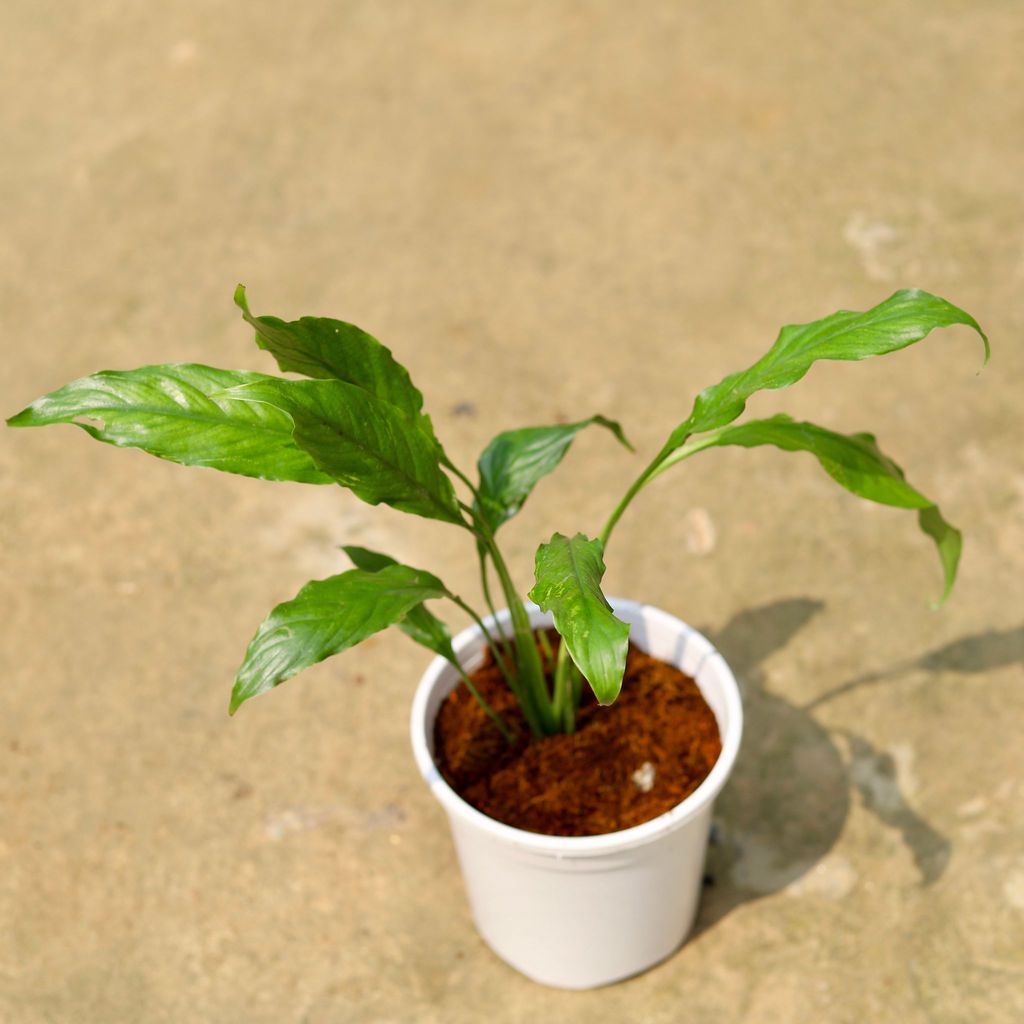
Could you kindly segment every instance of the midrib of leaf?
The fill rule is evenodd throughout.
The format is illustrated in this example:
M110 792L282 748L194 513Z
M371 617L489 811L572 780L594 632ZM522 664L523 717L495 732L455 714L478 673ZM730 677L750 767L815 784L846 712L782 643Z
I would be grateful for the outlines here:
M351 445L368 454L378 462L390 468L399 476L408 482L436 508L449 515L453 514L451 509L443 504L421 483L409 474L400 466L387 460L380 452L373 450L325 420L321 420L329 431L344 439ZM393 407L398 412L403 415L397 408ZM320 472L328 472L322 468Z
M132 404L123 406L108 406L91 413L81 413L82 416L94 416L105 423L104 412L123 413L138 413L177 418L216 425L248 429L253 428L270 433L290 436L290 431L270 426L264 418L243 422L231 420L225 412L220 418L207 414L193 413L176 407L174 411L166 408L145 406ZM70 422L82 425L77 419Z
M788 359L797 356L804 356L816 347L824 343L832 341L844 335L863 328L874 327L907 316L905 312L896 313L874 319L865 323L853 324L848 323L822 335L812 336L805 345L797 347L786 352L784 358ZM805 328L813 325L804 325Z
M812 336L802 344L798 342L796 346L777 353L769 352L746 371L741 371L738 375L739 379L749 381L762 364L770 370L760 378L768 384L775 381L787 371L786 362L806 358L816 348L861 328L874 327L906 315L897 313L864 323L855 325L847 324L823 335ZM733 385L728 392L728 397L739 397L738 385ZM811 364L803 369L803 377L811 368ZM778 359L778 363L774 368L770 368L770 364Z
M771 350L749 368L736 374L737 381L730 386L722 401L715 403L721 406L727 406L737 399L744 405L753 395L743 395L740 390L740 384L749 382L754 377L759 376L763 383L762 387L768 389L786 373L786 362L809 357L815 348L859 329L878 326L905 317L906 313L902 311L883 316L865 323L853 324L848 323L825 334L811 337L795 347L774 355L781 364L761 375L755 373L762 364L767 368L774 359ZM811 369L813 361L798 374L797 381L803 378ZM682 426L689 426L693 421L692 415ZM683 440L690 435L687 431L683 436ZM805 328L814 324L800 325Z
M581 592L585 591L584 582L580 573L578 561L573 548L572 540L570 539L567 546L572 572Z
M280 625L275 629L286 628L292 625L322 623L324 619L324 614L313 614L306 617L288 617L287 622ZM423 584L417 584L413 586L393 587L391 594L416 593L426 590L433 595L435 588ZM356 628L362 629L371 618L371 611L367 610L362 613L361 619L355 620L353 629L349 630L354 632ZM345 631L345 626L340 626L332 633L336 635ZM331 608L325 604L325 614L329 614ZM423 598L424 601L432 599L428 596Z

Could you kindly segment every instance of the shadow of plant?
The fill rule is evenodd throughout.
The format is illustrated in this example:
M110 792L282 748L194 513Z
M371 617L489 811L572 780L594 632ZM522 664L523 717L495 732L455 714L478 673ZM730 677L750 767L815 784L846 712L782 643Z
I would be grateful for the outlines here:
M728 661L742 687L745 719L743 744L732 776L716 807L716 822L708 857L707 874L712 883L706 891L697 925L698 931L710 926L739 904L779 890L796 881L825 856L838 837L849 810L849 783L842 755L826 730L807 712L764 690L763 661L780 649L823 608L822 602L802 598L785 600L741 612L721 631L703 630Z
M746 722L742 749L733 775L716 808L716 823L707 868L709 882L697 924L698 931L709 927L740 904L780 890L798 881L825 857L838 838L847 817L853 791L881 824L897 830L913 856L922 885L930 885L942 876L951 855L951 843L915 811L899 788L896 765L890 753L877 750L864 738L846 729L830 732L815 720L813 710L858 688L895 680L915 671L976 674L1024 662L1024 627L966 637L880 672L859 676L800 707L764 690L763 661L786 645L823 607L822 602L801 598L784 600L738 614L721 631L703 630L730 663L742 687ZM825 876L821 881L824 893L842 894L849 883L845 878Z
M858 688L887 681L911 671L922 671L934 673L949 671L967 674L977 674L1018 664L1024 667L1024 626L1000 631L992 630L959 639L916 658L899 664L883 671L865 674L847 682L822 695L806 706L810 710Z
M879 820L889 827L898 830L904 843L912 854L922 885L930 885L943 874L950 858L952 848L949 840L918 815L903 796L898 784L895 761L890 754L877 750L861 737L843 730L848 744L850 760L849 765L851 781L858 791L864 807L876 815Z

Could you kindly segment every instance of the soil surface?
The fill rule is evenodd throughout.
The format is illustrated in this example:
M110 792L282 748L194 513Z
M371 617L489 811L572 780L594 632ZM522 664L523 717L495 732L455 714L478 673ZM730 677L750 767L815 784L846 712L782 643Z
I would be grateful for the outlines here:
M575 734L538 738L531 734L490 653L487 662L470 677L489 703L518 731L518 743L510 747L462 682L446 698L435 722L435 757L443 776L461 797L488 816L521 829L545 834L579 836L603 834L635 826L665 813L697 788L708 774L722 750L717 722L693 679L672 666L651 657L631 644L621 696L609 707L600 707L585 684ZM557 651L558 635L550 631L551 646Z

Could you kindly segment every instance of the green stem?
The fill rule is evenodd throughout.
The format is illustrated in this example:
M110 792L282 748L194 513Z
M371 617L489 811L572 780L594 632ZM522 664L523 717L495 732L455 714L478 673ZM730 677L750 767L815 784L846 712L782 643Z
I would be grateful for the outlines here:
M665 445L631 485L608 519L599 535L602 549L606 549L611 534L619 520L632 501L644 486L671 466L714 444L720 431L714 431L689 444L684 443L680 446ZM572 681L572 700L563 694L564 681L570 674L570 666L574 667L568 655L568 650L564 640L559 649L555 675L556 703L565 721L566 712L571 706L573 716L578 707L581 689L581 678L576 670L577 678Z
M497 665L506 683L521 705L523 703L522 694L515 675L511 670L483 621L473 608L456 595L450 595L451 599L470 616L482 633L488 646L491 650ZM529 722L529 716L524 707L524 712Z
M474 496L474 499L479 499L479 494L476 488L468 477L456 466L451 461L446 458L443 463L464 483Z
M573 662L566 656L561 656L567 649L563 638L554 675L554 709L564 732L570 735L575 732L575 725L577 705L576 689L574 675L578 678L579 674Z
M448 659L455 668L469 691L509 744L514 745L516 741L516 736L508 725L498 714L479 691L457 659Z
M538 735L550 735L559 731L559 724L552 707L528 615L515 587L489 525L477 509L460 502L461 507L472 516L476 536L482 539L497 573L510 613L513 630L519 689L513 688L525 716L532 730ZM449 462L449 467L469 488L479 503L479 495L475 487L462 472Z
M666 444L636 479L613 511L603 528L599 536L602 547L606 547L610 536L615 526L630 503L658 469L662 461L671 451Z
M470 528L478 540L477 546L482 589L487 606L503 644L506 650L509 642L503 626L497 615L491 594L486 565L486 549L480 542L479 532L477 524L479 517L475 507L460 501L459 504L462 511L468 513L473 524ZM444 463L466 486L472 494L475 501L479 507L480 501L479 492L470 479L451 461L445 458Z
M545 629L539 629L536 634L539 645L544 658L548 664L544 671L553 671L555 661L555 657Z
M528 693L541 727L541 735L550 735L559 732L559 722L554 713L547 690L543 669L527 612L516 590L504 560L488 530L485 535L491 557L510 611L514 635L519 679L524 691Z
M507 648L509 641L495 608L491 592L487 569L487 554L485 548L478 545L479 567L483 594L486 603L503 644Z
M510 683L510 667L503 657L503 653L497 645L494 638L477 612L457 595L450 595L452 600L471 617L473 621L481 631L485 639L487 645L491 650L502 673Z
M714 445L725 428L720 428L706 433L696 440L687 443L687 435L681 444L667 444L636 479L612 513L599 535L602 546L606 547L611 533L620 518L633 499L645 485L673 466L698 452Z
M673 466L699 452L716 444L721 435L728 428L722 427L703 434L698 438L682 445L672 451L668 456L663 459L649 476L649 481L654 479Z

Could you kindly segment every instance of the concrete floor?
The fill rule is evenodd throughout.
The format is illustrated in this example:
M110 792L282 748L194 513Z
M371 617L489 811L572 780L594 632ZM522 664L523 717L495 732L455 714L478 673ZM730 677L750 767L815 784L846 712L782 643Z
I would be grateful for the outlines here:
M836 488L807 456L734 450L704 454L637 502L609 551L608 591L657 603L710 632L744 680L750 724L740 767L719 808L720 834L697 934L678 955L646 975L604 991L574 994L536 988L484 948L469 921L444 820L416 776L405 733L408 704L426 654L389 632L226 718L229 684L248 638L271 605L346 564L335 544L378 546L474 594L473 553L456 530L360 504L343 492L207 474L95 444L71 428L0 434L3 542L0 740L0 1019L11 1024L470 1022L1016 1022L1024 1018L1024 451L1021 415L1024 315L1024 10L1003 0L862 3L352 2L245 3L9 0L1 8L0 314L8 357L1 387L4 413L87 371L181 360L272 370L230 305L234 283L244 281L256 312L339 315L373 330L408 364L450 453L465 466L498 429L600 412L621 418L644 455L687 413L694 392L760 355L781 324L871 305L904 284L935 290L975 313L991 334L995 357L982 375L978 343L961 328L873 364L820 366L790 392L755 399L756 415L783 409L842 430L870 429L967 535L961 580L947 609L933 614L938 564L908 513L867 506ZM536 544L554 529L594 531L638 464L603 436L586 437L506 533L508 553L525 588Z

